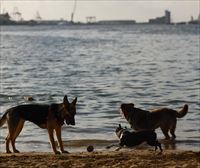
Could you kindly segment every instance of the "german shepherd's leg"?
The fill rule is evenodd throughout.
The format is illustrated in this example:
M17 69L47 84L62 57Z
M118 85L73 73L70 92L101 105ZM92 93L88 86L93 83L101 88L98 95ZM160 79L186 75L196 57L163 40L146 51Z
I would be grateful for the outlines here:
M10 138L10 134L8 132L8 136L6 138L6 153L12 153L9 148Z
M57 138L61 152L64 153L69 153L69 152L64 150L62 139L61 134L61 126L57 125L55 129Z
M170 129L170 133L171 133L173 139L177 138L176 137L175 132L177 120L175 118L175 120L172 125Z
M49 129L48 127L48 132L51 145L53 150L55 154L60 154L59 150L58 152L56 148L53 132L54 132L54 129L50 127Z
M9 145L11 141L12 143L12 147L15 142L16 141L13 141L13 138L15 134L16 130L16 129L18 126L20 122L20 120L19 116L8 113L7 121L8 127L8 135L6 139L6 153L11 153L10 148L9 150ZM14 149L16 149L15 146Z
M20 152L16 149L15 145L15 141L17 137L20 133L24 125L24 123L25 121L21 119L19 122L17 127L16 128L15 132L11 138L12 148L13 146L13 152L18 153Z

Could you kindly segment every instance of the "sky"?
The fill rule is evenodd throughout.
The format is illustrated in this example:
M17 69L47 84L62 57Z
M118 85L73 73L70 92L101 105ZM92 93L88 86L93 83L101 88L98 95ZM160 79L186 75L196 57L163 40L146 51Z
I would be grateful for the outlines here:
M87 16L95 16L97 21L102 20L135 20L138 22L147 22L151 18L159 17L164 15L164 11L167 10L171 11L172 22L190 21L192 15L196 19L200 12L200 0L6 0L0 0L0 9L1 13L7 12L11 14L13 13L14 9L22 13L22 18L25 20L36 19L36 14L38 11L40 15L43 20L65 19L69 21L71 18L71 14L74 9L74 5L76 1L76 7L74 17L74 21L78 21L85 22Z

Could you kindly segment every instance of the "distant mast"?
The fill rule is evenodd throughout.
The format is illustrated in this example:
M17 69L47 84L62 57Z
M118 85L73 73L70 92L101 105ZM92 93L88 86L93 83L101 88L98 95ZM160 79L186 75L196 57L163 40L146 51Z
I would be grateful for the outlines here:
M38 22L40 22L42 19L42 17L41 17L39 12L37 11L35 16L35 20Z
M22 17L22 15L19 11L17 7L14 7L12 14L12 16L13 20L18 22L23 20Z
M74 23L74 17L76 9L77 4L77 0L75 0L74 3L73 10L71 16L71 23Z

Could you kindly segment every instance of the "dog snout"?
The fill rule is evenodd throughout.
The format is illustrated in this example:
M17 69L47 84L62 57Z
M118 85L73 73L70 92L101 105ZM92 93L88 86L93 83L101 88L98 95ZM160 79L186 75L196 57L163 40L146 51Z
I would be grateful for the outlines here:
M65 120L65 123L68 125L75 125L75 119L74 118L70 118L69 120L69 118Z

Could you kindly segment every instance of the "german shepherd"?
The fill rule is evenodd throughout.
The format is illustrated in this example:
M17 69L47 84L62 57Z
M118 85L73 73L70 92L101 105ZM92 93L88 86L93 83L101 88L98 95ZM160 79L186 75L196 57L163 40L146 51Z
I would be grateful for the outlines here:
M121 124L119 124L119 127L115 129L117 130L115 132L117 136L120 140L119 146L120 146L117 150L121 149L123 146L132 147L140 144L144 142L148 142L146 143L151 146L155 146L155 150L157 150L157 145L162 153L162 148L160 143L157 140L157 133L156 135L155 131L151 130L136 132L130 132L126 127L124 128L121 127Z
M59 104L41 105L43 104L33 104L21 105L14 107L11 108L6 111L0 120L0 127L3 126L6 121L7 121L8 127L8 134L6 138L6 153L11 153L11 152L9 148L9 143L11 142L14 154L15 153L19 153L15 146L15 141L17 137L20 133L23 127L26 120L32 122L40 127L40 128L47 129L48 131L50 142L54 153L56 154L60 154L60 153L56 148L54 137L54 132L55 130L60 149L62 153L68 153L68 152L64 150L61 135L61 128L64 123L64 120L67 125L75 125L75 121L76 107L77 98L75 98L70 104L67 97L68 96L64 96L63 102Z
M160 127L166 139L170 139L170 137L168 133L170 131L171 134L173 139L176 138L175 132L177 120L177 118L181 118L185 116L187 114L188 110L188 106L186 103L183 108L178 111L176 111L172 109L165 108L155 109L150 111L146 111L138 108L135 108L133 103L128 103L130 104L121 104L121 110L124 115L124 116L134 130L138 131L147 130L154 130L159 127Z

